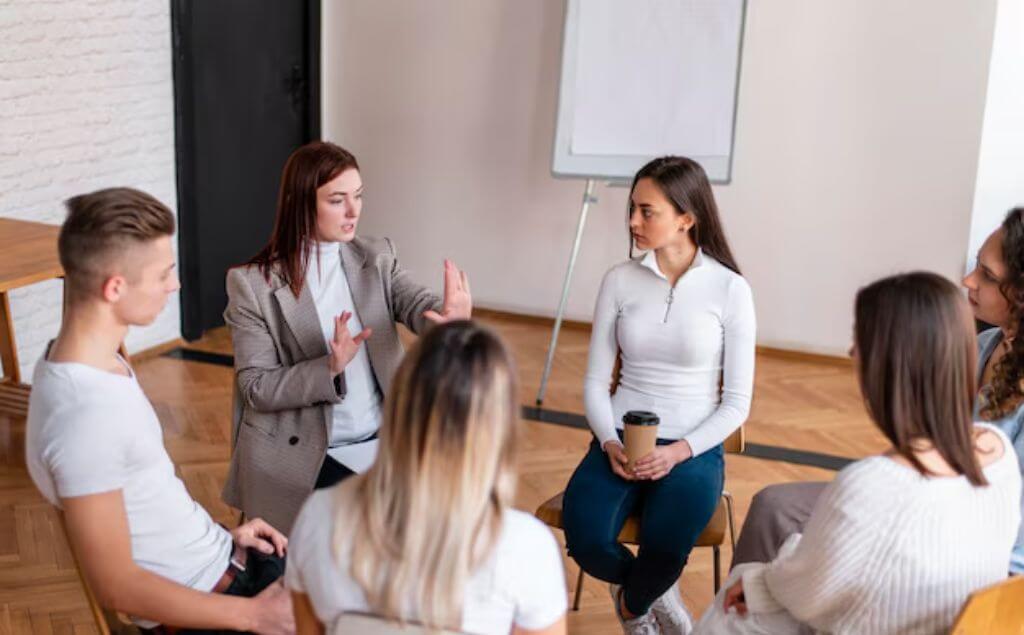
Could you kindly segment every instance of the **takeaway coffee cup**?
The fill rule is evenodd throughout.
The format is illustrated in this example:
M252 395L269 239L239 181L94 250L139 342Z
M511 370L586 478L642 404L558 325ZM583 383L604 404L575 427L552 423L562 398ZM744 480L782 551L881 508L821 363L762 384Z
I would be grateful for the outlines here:
M637 460L645 456L655 449L658 429L660 420L657 414L647 411L630 410L623 416L624 432L624 447L628 462L628 469L632 470Z

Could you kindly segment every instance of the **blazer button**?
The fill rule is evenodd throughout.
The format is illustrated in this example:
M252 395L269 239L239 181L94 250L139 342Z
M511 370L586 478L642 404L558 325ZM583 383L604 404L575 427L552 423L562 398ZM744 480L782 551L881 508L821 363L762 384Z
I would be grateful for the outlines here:
M295 436L291 436L288 441L289 444L294 446L295 445L299 442L299 437Z

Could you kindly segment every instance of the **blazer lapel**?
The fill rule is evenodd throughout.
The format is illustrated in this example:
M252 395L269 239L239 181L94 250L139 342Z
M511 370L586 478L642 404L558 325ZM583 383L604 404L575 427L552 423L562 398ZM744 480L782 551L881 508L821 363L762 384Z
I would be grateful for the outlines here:
M329 352L324 337L315 305L307 285L303 285L299 298L295 298L289 286L285 285L275 291L274 295L280 307L286 323L299 345L306 358L311 359L321 357Z
M381 360L387 359L385 351L387 328L392 321L383 290L380 274L377 270L376 263L367 261L363 252L351 243L344 243L340 246L344 271L352 296L355 309L364 328L372 328L375 332L365 343L371 366L378 385L384 394L388 392L390 381L387 370L381 367Z

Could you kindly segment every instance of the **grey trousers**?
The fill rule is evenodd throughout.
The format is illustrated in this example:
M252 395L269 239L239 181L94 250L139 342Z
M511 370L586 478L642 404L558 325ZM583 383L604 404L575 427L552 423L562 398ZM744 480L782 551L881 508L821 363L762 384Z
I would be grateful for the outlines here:
M790 534L802 532L827 482L795 482L767 486L754 496L736 545L731 566L751 562L768 562L774 559L783 543Z

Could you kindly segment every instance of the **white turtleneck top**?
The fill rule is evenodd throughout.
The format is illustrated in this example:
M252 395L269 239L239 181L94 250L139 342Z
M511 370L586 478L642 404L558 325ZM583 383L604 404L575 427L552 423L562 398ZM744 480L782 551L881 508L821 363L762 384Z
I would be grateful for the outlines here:
M333 423L330 436L328 454L332 455L331 448L364 440L378 431L381 421L381 394L372 370L366 348L364 343L343 371L347 392L341 402L333 406ZM364 329L354 302L341 261L340 242L324 243L315 243L306 282L314 301L322 330L329 349L334 333L334 318L346 310L353 314L348 322L348 330L354 336Z

